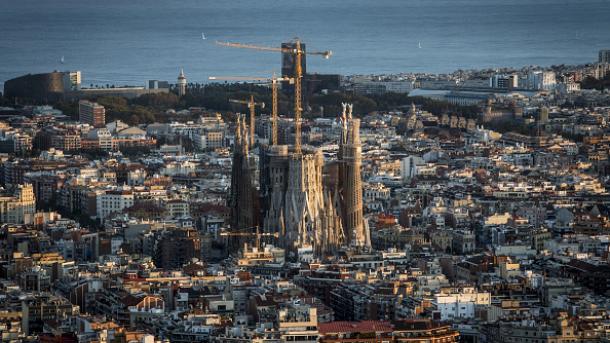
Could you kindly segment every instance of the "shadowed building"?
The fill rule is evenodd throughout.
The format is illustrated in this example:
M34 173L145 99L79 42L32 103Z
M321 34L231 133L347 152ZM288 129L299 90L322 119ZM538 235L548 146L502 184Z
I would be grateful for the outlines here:
M295 54L287 52L282 52L282 67L281 71L282 75L282 78L294 78L296 75L296 61ZM304 52L301 57L301 65L302 75L306 75L306 46L304 43L300 43L300 49ZM294 85L290 84L287 80L282 83L282 91L287 94L294 94ZM286 42L281 44L281 49L296 49L296 42ZM302 93L306 95L306 92Z
M189 262L194 258L201 259L201 242L198 232L192 228L178 228L164 231L159 238L155 259L155 264L159 267L165 269L171 269L180 268Z
M4 83L4 97L17 100L22 99L29 99L44 103L49 102L54 102L60 100L68 100L93 99L104 96L109 96L124 97L130 99L136 98L142 95L149 94L168 93L170 88L152 88L148 89L143 87L133 86L117 87L113 85L109 87L81 88L81 71L67 71L63 72L55 71L54 72L37 74L28 74L9 80ZM186 77L184 80L186 90Z
M22 76L6 81L4 85L4 96L7 98L21 98L32 99L37 101L46 102L56 101L63 98L65 93L78 90L81 82L81 75L79 71L69 72L63 72L55 71L50 73L30 74Z
M254 162L250 155L249 148L249 131L244 120L238 117L235 133L235 142L233 152L231 186L228 202L230 210L230 223L233 231L251 228L258 225L258 194L254 184L255 168ZM232 244L231 251L242 245L237 243L237 245Z

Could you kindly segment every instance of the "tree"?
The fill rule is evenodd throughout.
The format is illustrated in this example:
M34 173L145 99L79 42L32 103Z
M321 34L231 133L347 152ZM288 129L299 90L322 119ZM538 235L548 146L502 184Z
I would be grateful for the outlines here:
M61 110L63 114L68 116L72 119L74 120L78 120L79 118L78 107L78 103L75 101L66 101L60 100L60 101L56 103L53 105L56 109Z
M179 103L179 99L177 95L173 93L160 93L146 94L134 99L132 104L135 104L146 107L151 107L156 109L165 110L169 108L175 108Z
M602 90L606 88L610 88L610 74L607 74L606 76L600 79L597 79L591 76L587 76L586 78L582 80L581 84L581 88L584 89L596 89L601 91Z

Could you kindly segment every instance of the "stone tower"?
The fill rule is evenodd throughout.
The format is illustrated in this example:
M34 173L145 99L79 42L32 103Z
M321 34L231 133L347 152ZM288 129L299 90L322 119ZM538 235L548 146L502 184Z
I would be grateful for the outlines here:
M361 174L361 145L359 133L360 120L352 118L352 105L343 104L337 168L331 174L336 176L336 180L325 186L323 169L325 165L322 150L306 147L300 152L286 145L269 146L261 149L260 170L260 183L262 212L265 232L279 232L280 244L290 252L296 252L303 248L310 248L318 258L335 253L345 244L357 248L370 248L370 235L367 223L363 216L363 208Z
M254 163L250 155L249 150L248 128L246 127L245 118L238 118L235 131L235 141L232 160L232 164L231 187L228 202L231 218L230 222L232 230L242 230L251 228L258 225L259 210L258 205L258 195L254 184L255 168ZM239 248L239 243L236 247L234 244L231 248Z
M181 97L185 95L186 93L187 84L187 80L184 73L182 67L179 75L177 81L178 95Z
M296 252L300 248L311 248L317 256L334 253L343 244L343 232L340 215L329 192L324 189L322 169L324 165L322 151L306 148L299 154L289 151L289 147L285 145L277 145L269 147L261 161L261 192L264 209L264 231L269 232L279 232L280 244L289 251Z
M301 154L294 154L289 161L288 183L285 195L285 204L284 219L286 230L286 246L293 250L303 247L312 247L313 251L319 256L336 251L342 242L342 228L338 219L339 215L334 207L327 205L333 202L329 197L329 193L324 190L322 181L323 175L322 171L324 162L321 150L308 151L304 150Z
M370 247L370 234L368 226L363 217L363 207L361 173L361 154L362 150L359 132L360 124L360 120L352 117L353 104L343 104L343 111L341 119L341 133L340 137L338 158L339 162L339 188L342 199L342 214L344 233L350 246L359 247Z

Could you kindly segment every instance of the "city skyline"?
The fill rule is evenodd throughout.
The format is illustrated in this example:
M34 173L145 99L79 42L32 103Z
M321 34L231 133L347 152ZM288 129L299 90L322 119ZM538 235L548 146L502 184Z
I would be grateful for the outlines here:
M327 62L311 61L313 68L323 73L360 74L415 72L448 73L458 69L516 67L531 65L580 64L593 61L590 57L610 44L603 28L610 9L604 1L592 0L578 2L564 1L553 7L548 1L534 2L520 0L503 1L501 7L493 2L473 1L450 2L437 0L433 2L384 0L376 3L360 1L338 4L319 1L298 4L294 1L278 3L264 1L251 8L247 2L219 3L188 1L177 7L169 2L160 2L154 6L145 6L140 2L113 2L103 6L86 1L65 0L53 4L10 0L1 15L0 28L5 33L0 40L0 60L13 65L11 69L0 71L0 82L30 72L46 72L54 70L81 70L86 73L85 84L143 85L150 78L174 80L176 68L185 67L192 81L203 83L210 75L242 75L245 70L236 62L245 55L238 51L219 51L214 48L214 41L238 41L256 44L278 44L296 36L312 43L312 48L327 48L336 52L334 59ZM267 73L269 65L279 63L276 55L249 56L250 70L254 73ZM78 31L69 23L78 19ZM299 12L304 27L297 26ZM203 32L207 40L200 39ZM27 22L27 26L17 24Z
M604 29L610 12L608 0L508 0L501 2L474 0L285 1L171 2L61 0L53 3L10 0L0 15L0 121L0 343L357 343L602 343L610 341L610 39Z

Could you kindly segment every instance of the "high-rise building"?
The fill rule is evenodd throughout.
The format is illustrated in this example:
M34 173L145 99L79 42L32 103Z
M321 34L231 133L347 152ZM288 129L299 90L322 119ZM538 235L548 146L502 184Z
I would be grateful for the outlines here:
M180 73L177 79L177 81L178 95L181 97L185 95L186 93L187 84L187 80L184 73L183 69L181 69Z
M556 85L556 77L554 72L550 71L533 71L528 74L527 79L527 85L529 89L540 90L552 90Z
M518 75L514 74L510 75L503 75L497 74L490 77L490 87L493 88L507 89L518 88L519 83L519 79Z
M104 106L97 104L99 103L92 102L85 100L80 100L79 103L79 120L80 122L89 124L96 128L100 128L105 126L105 110Z
M63 78L64 91L72 91L79 90L81 85L81 72L79 71L69 71L67 72L62 72Z
M610 49L599 50L599 57L598 62L601 63L610 63Z

